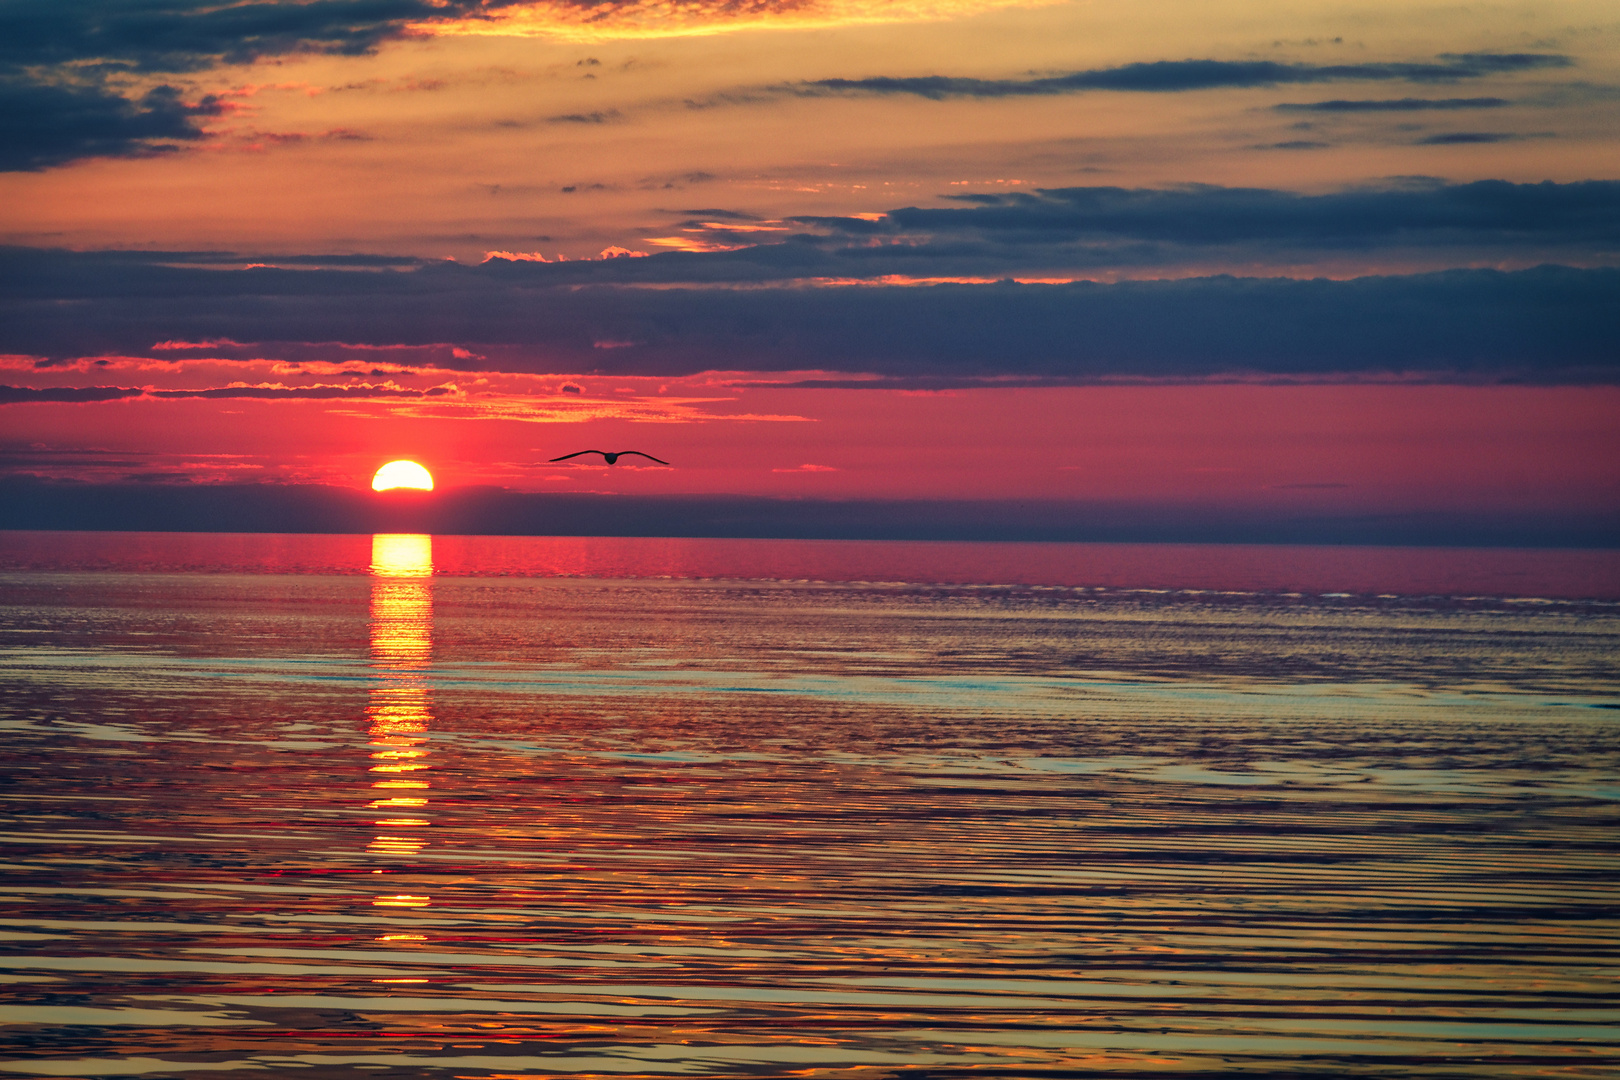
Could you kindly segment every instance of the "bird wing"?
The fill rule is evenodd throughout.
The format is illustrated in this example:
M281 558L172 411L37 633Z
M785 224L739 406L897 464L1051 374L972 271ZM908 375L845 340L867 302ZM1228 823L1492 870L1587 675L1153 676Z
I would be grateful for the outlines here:
M599 450L585 450L568 454L554 459L550 459L550 463L560 462L572 458L587 454L600 454L606 457L606 453Z
M631 454L643 457L660 464L664 465L668 465L669 463L645 453L638 451L620 451L620 456Z

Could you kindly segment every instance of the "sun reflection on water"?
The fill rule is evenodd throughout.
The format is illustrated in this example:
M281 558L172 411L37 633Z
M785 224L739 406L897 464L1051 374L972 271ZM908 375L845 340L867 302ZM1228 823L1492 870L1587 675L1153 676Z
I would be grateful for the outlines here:
M433 572L432 551L432 537L425 534L374 534L373 539L371 573L378 578L430 578Z
M415 775L428 769L427 733L433 716L429 671L432 660L432 537L418 534L378 534L373 537L370 637L372 666L376 674L367 710L376 796L368 807L386 816L373 820L378 831L366 849L375 856L411 856L429 844L419 831L431 825L425 814L429 782ZM430 898L397 894L375 898L374 906L425 906ZM420 791L424 794L394 795L398 790Z

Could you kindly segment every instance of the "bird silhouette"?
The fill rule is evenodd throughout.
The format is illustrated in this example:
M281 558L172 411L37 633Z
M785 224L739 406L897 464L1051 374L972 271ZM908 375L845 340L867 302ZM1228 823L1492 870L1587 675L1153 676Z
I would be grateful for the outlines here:
M620 457L627 455L634 455L643 457L662 465L668 465L669 463L645 453L638 451L628 451L608 452L597 450L585 450L565 455L551 460L551 463L559 462L587 454L599 454L604 458L607 465L614 465Z

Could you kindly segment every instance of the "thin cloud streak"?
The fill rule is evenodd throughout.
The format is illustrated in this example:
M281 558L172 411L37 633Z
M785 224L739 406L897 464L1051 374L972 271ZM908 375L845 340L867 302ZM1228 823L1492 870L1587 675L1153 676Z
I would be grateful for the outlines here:
M0 405L37 403L96 402L142 398L161 399L346 400L363 399L428 398L455 393L457 388L444 386L421 389L364 385L354 386L319 385L300 387L278 386L236 386L193 389L170 389L106 386L35 388L0 384Z
M0 405L97 404L116 401L250 400L272 402L320 402L341 406L327 411L337 415L369 416L368 405L382 405L391 416L450 421L509 421L550 424L585 423L608 420L647 423L745 422L750 423L803 422L809 418L791 414L732 411L735 394L698 396L663 393L602 396L586 396L578 385L566 384L554 391L538 385L530 393L511 387L536 382L530 376L488 372L504 388L490 389L491 377L478 380L487 387L471 393L452 382L417 389L396 384L238 384L205 387L45 386L0 385ZM140 360L129 358L93 370L109 371L142 366ZM215 359L208 362L216 367L229 362Z
M1056 75L1011 79L991 79L949 76L833 78L786 85L784 91L803 96L850 95L909 95L940 101L953 98L1006 98L1060 95L1098 91L1172 93L1218 89L1358 81L1400 81L1418 83L1446 83L1530 71L1570 68L1575 63L1570 56L1546 53L1447 53L1427 62L1379 62L1329 65L1267 61L1230 61L1211 59L1141 62Z
M1337 99L1304 103L1280 103L1271 107L1277 111L1337 113L1447 111L1503 108L1513 103L1508 100L1496 97L1453 98L1437 99L1408 97L1397 99L1365 99L1361 100Z
M969 208L900 208L873 220L849 217L798 217L794 221L856 238L901 233L940 239L948 235L974 234L994 237L1001 243L1043 244L1073 241L1147 242L1189 246L1262 242L1297 248L1461 243L1480 246L1572 243L1607 248L1620 241L1620 181L1517 184L1500 181L1481 181L1467 184L1422 183L1382 188L1356 188L1324 195L1305 195L1281 190L1193 185L1164 189L1083 187L1000 194L971 194L947 198L971 204Z

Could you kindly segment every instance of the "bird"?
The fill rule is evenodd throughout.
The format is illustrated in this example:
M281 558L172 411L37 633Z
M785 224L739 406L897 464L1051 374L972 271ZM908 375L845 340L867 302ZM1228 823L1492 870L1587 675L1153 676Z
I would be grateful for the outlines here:
M562 456L551 460L551 464L587 454L599 454L604 458L607 465L614 465L621 456L630 455L640 456L662 465L668 465L669 463L645 453L638 451L628 451L608 452L597 450L584 450Z

